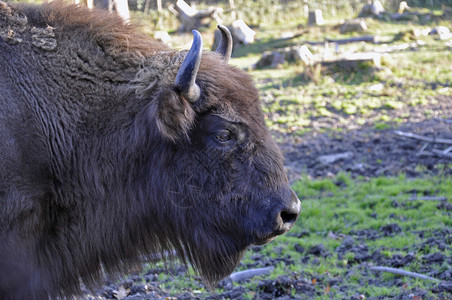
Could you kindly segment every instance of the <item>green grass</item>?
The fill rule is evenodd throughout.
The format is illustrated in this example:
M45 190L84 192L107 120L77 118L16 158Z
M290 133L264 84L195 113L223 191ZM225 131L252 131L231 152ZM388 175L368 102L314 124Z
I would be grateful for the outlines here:
M370 179L360 178L353 179L346 174L342 173L331 179L310 180L306 177L294 183L292 187L302 201L302 213L294 228L287 234L279 237L269 244L253 250L248 251L237 270L247 269L252 267L263 267L268 258L291 260L293 264L286 264L282 261L276 263L274 272L266 276L251 279L244 283L237 284L245 287L248 292L244 297L253 298L259 291L257 284L263 279L275 279L282 275L303 276L309 281L319 277L324 283L333 278L343 278L345 284L349 286L350 296L357 292L367 298L376 297L394 297L402 292L402 287L390 286L395 275L383 273L378 276L376 274L362 275L364 265L354 261L355 253L349 252L342 258L338 257L336 250L346 236L356 237L356 231L370 229L380 233L382 227L396 222L403 231L389 236L380 235L375 239L362 239L358 244L365 244L371 253L377 250L383 255L390 258L394 255L406 256L411 251L418 259L403 269L415 272L420 271L423 256L439 251L436 246L420 246L429 238L435 235L435 230L452 227L452 219L449 212L438 209L435 201L410 200L410 197L428 195L452 197L452 178L439 176L411 179L401 175L397 177L379 177ZM161 279L165 282L163 287L175 294L185 291L196 291L202 298L212 293L195 282L196 277L191 270L190 278L177 276ZM313 284L321 296L317 299L332 299L344 297L344 291L340 292L323 284ZM420 288L430 291L435 284L425 281L408 278L403 279L409 289ZM325 257L309 254L309 248L322 243L329 254ZM447 270L451 267L445 261L438 269ZM252 257L257 253L265 259L259 261ZM450 245L443 253L452 256ZM297 246L306 249L301 253L297 251ZM302 262L305 256L311 258L306 262ZM417 233L424 231L422 239ZM331 238L331 233L340 238ZM212 292L221 293L221 288ZM395 199L400 206L393 205ZM285 291L289 294L296 291Z
M287 244L285 255L290 255L296 262L298 253L289 245L296 243L308 249L313 245L321 243L328 249L332 256L322 260L317 265L300 266L294 269L314 274L321 274L344 275L344 270L338 260L334 250L341 242L327 237L330 231L336 234L352 235L353 231L364 229L378 229L385 225L396 222L402 227L402 232L393 236L381 237L375 240L365 241L370 251L382 248L386 249L389 256L395 253L406 255L411 245L420 244L421 240L415 232L421 231L432 232L437 229L445 228L452 226L452 221L449 214L436 208L437 203L428 201L413 201L421 204L417 208L395 207L391 204L395 196L399 203L404 203L407 207L414 202L408 199L414 192L419 195L433 191L434 195L452 197L452 178L435 177L408 179L403 176L395 177L381 177L368 180L361 179L353 180L341 173L336 179L326 179L313 181L306 178L296 183L292 186L302 200L303 211L299 221L291 233L278 239L276 243ZM368 297L383 296L395 293L393 288L371 286L365 289L359 290ZM307 231L311 235L301 238L294 238L300 231ZM336 183L345 179L347 187L338 187ZM278 245L270 244L263 248L269 251ZM354 254L349 254L345 259L352 260ZM377 218L370 217L370 212L375 213ZM424 248L417 251L426 251Z
M338 69L328 69L316 67L305 67L300 64L286 63L276 69L250 70L264 51L270 51L294 45L303 45L305 41L322 41L328 38L345 38L359 34L340 34L338 26L331 25L303 28L303 34L299 37L290 40L280 38L281 34L291 30L296 33L301 31L288 21L285 26L279 25L268 28L256 28L258 40L253 44L235 50L231 64L249 71L262 91L264 112L267 116L267 124L272 130L297 135L302 135L312 130L309 125L315 120L333 118L338 121L333 128L320 128L320 130L339 131L347 127L350 122L360 126L369 126L379 130L388 129L409 119L410 115L404 112L410 107L436 104L439 95L452 95L452 53L445 43L432 36L419 36L407 42L413 42L418 39L424 41L426 45L417 47L416 51L396 51L383 55L381 69L365 68L350 72L345 72ZM452 21L434 18L429 22L414 21L395 22L382 20L366 19L370 30L364 34L376 35L387 41L394 41L388 47L408 43L399 37L414 30L423 31L439 24L451 28ZM367 52L377 49L382 49L383 45L363 44L346 44L338 46L341 51ZM323 46L308 46L314 55L321 55L324 50ZM431 115L432 111L425 110L425 117ZM377 89L375 84L381 84Z

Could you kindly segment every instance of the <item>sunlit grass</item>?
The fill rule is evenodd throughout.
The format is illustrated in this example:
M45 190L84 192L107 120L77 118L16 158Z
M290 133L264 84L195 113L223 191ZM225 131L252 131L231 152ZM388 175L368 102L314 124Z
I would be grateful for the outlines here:
M436 231L452 225L448 213L437 208L436 202L409 199L415 195L421 196L426 193L430 195L452 197L452 178L439 176L410 179L402 175L395 177L381 177L369 179L358 178L354 179L343 172L334 178L315 180L304 178L294 183L293 188L302 200L303 211L294 228L287 234L279 237L268 245L249 249L237 270L268 266L269 261L275 268L272 273L233 285L245 287L247 294L243 296L252 298L260 292L258 285L263 280L274 280L283 275L300 276L311 282L317 292L325 295L317 299L335 299L335 297L350 297L347 292L339 291L325 283L316 285L317 278L329 279L342 278L353 293L358 292L366 297L395 297L402 292L400 287L391 286L390 282L398 275L386 274L362 276L363 266L355 261L356 253L348 252L341 258L336 250L347 235L357 240L356 232L360 230L373 230L378 236L372 240L362 236L357 244L367 245L369 254L378 250L381 255L389 259L395 255L402 257L411 252L416 258L410 265L404 267L407 271L419 272L423 256L440 251L435 247L423 242L435 235ZM188 274L161 275L162 288L174 295L184 292L191 292L203 298L209 295L222 293L223 289L208 290L200 284L195 273L190 269ZM410 289L423 288L431 298L435 296L430 292L435 283L409 278L402 279ZM402 231L391 234L384 234L380 228L396 222ZM325 256L317 256L309 252L311 248L322 244L325 250ZM446 270L450 267L446 262L436 267ZM452 249L444 249L444 255L452 255ZM396 207L392 204L395 198L400 205ZM287 295L296 291L286 290ZM417 203L418 207L409 207ZM421 238L418 232L424 232ZM260 259L256 259L254 255L259 255Z

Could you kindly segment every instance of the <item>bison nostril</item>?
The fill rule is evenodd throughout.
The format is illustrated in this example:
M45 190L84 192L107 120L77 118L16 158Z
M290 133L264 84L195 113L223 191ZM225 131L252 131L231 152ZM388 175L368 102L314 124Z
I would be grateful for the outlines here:
M292 224L297 220L298 214L299 213L295 213L287 211L282 211L280 214L280 216L282 220L283 224L291 225Z
M289 230L295 223L300 213L301 209L301 204L300 200L296 197L295 193L293 193L292 204L288 207L283 208L279 213L278 216L279 221L285 231Z

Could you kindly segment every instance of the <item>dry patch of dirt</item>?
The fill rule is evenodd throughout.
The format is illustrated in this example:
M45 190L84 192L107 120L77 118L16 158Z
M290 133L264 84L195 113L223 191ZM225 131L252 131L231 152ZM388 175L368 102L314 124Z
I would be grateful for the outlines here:
M410 107L404 112L398 110L398 114L404 113L409 116L407 122L399 125L394 125L387 129L379 130L370 125L356 129L342 131L335 133L320 133L313 131L301 137L284 136L280 145L286 159L286 164L290 180L293 181L299 178L303 173L315 178L320 177L331 177L340 172L347 172L355 176L359 175L364 176L396 175L402 172L411 178L425 174L452 174L452 151L448 155L432 154L431 149L444 150L452 145L431 143L416 139L396 135L396 131L408 132L431 138L439 138L452 140L452 96L440 96L438 105L430 105ZM339 157L333 161L324 160L335 155ZM428 117L424 116L426 111L431 112ZM351 127L356 127L351 121Z

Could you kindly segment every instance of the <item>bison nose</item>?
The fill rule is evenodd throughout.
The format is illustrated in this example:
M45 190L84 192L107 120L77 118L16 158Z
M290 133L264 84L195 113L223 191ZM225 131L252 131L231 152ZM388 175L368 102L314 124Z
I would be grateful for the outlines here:
M296 221L301 211L301 202L296 195L294 191L291 190L292 194L291 200L290 203L281 209L277 216L277 223L280 224L282 233L286 232L292 228Z

